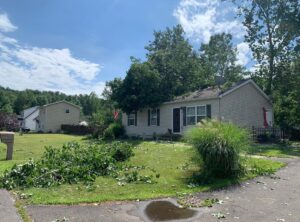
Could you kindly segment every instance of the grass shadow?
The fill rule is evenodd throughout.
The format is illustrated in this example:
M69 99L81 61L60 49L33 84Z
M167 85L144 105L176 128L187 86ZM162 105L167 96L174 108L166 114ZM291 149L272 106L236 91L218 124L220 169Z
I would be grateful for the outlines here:
M261 155L271 157L291 157L293 156L300 157L300 145L296 144L295 146L294 144L290 145L270 144L254 144L249 148L248 153L248 154L257 155Z

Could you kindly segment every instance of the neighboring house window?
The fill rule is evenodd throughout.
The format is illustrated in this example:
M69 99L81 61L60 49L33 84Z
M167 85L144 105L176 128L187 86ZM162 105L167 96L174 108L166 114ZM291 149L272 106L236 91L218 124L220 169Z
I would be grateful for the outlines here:
M194 125L199 122L203 119L206 118L206 105L202 105L204 106L187 107L186 114L186 124L189 125Z
M152 126L155 125L156 127L157 123L157 109L152 109L150 113L150 122Z
M132 113L128 115L128 126L132 126L136 125L136 114L134 113Z
M65 113L70 113L70 111L71 110L67 109L66 108Z

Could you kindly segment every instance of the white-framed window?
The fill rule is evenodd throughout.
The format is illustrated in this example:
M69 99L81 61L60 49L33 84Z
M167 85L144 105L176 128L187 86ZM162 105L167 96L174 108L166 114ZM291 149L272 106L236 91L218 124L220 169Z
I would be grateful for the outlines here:
M128 115L128 126L134 126L136 121L136 114L134 113L132 113Z
M196 107L187 107L186 114L186 124L189 125L194 125L196 120Z
M70 111L71 110L67 109L66 108L65 113L69 114L67 113L70 113Z
M157 113L157 109L152 109L150 112L150 125L155 126L157 125L158 114Z
M194 125L199 122L203 119L206 118L206 105L203 105L199 106L187 107L186 112L186 124L189 125Z

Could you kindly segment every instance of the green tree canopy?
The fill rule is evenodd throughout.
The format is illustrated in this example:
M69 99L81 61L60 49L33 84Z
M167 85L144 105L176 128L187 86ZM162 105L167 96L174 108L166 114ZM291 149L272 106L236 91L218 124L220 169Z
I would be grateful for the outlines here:
M158 70L161 80L161 95L163 102L171 99L175 96L180 95L186 92L202 87L206 84L202 69L198 60L197 53L193 51L192 47L188 41L184 36L184 29L179 25L172 28L168 28L164 31L154 31L154 39L149 45L145 47L147 51L147 59L154 69Z
M110 83L110 86L113 87L111 96L117 103L119 108L121 108L124 112L128 113L139 110L146 107L154 107L158 106L161 102L160 82L161 80L159 74L156 70L152 68L150 64L146 62L144 63L134 61L128 71L126 76L121 85L118 79Z
M299 10L300 8L298 0L248 0L244 1L234 1L238 3L240 10L240 15L243 16L243 23L247 32L245 39L252 51L254 57L260 66L256 75L256 77L261 79L263 84L262 84L267 94L271 94L274 87L274 79L278 73L277 65L286 60L290 60L296 46L297 38L299 42L299 24L295 21L299 20Z
M216 34L210 37L210 41L206 44L203 43L200 48L200 56L201 64L204 69L206 73L206 77L211 84L214 84L217 77L221 77L227 82L235 82L241 79L244 72L244 68L240 65L237 65L237 49L233 46L232 41L232 35L230 34L220 33L222 34Z

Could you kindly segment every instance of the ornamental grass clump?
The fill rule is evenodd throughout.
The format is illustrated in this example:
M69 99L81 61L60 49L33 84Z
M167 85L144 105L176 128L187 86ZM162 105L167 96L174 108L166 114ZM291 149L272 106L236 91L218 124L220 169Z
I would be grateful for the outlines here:
M248 132L244 129L242 129L231 123L226 123L222 122L205 120L203 122L188 130L185 135L185 139L196 148L202 160L203 173L207 175L221 178L237 176L241 172L242 168L241 167L239 154L241 150L246 148L249 142L249 136Z

